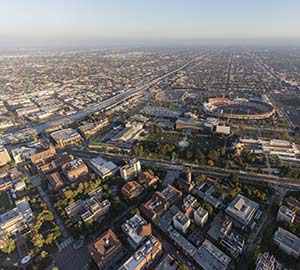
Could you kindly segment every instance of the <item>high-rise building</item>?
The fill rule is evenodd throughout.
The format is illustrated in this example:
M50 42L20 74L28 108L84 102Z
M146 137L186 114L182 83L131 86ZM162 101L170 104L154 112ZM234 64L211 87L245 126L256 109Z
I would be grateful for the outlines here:
M173 224L176 229L182 233L184 233L185 234L191 223L191 221L185 214L180 211L178 211L176 215L173 218Z
M206 222L208 218L208 211L204 209L201 207L199 207L194 213L194 219L196 224L201 226L205 226L204 225Z
M141 171L141 165L139 160L135 159L133 159L127 164L120 168L120 173L122 178L126 181L138 176L138 175Z
M277 222L284 221L285 221L289 223L293 223L295 219L296 215L295 211L292 211L291 209L284 205L281 205L279 209L277 215Z

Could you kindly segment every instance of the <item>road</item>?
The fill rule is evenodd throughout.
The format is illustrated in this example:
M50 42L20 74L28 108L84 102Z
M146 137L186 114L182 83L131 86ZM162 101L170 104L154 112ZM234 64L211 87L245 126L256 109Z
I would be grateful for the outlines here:
M240 181L248 182L254 184L263 184L267 183L281 187L284 187L293 190L300 190L300 181L296 179L281 178L277 176L266 174L243 172L245 171L239 171L217 167L212 167L204 165L199 165L188 163L173 163L169 161L161 160L153 160L148 158L142 157L138 157L144 165L162 168L169 170L176 170L183 171L188 167L192 168L194 172L202 173L214 177L226 177L232 174L238 174ZM99 152L93 152L84 150L70 149L64 149L68 152L80 157L84 159L90 159L100 155L106 158L110 159L127 160L133 158L132 156L116 154L111 154Z

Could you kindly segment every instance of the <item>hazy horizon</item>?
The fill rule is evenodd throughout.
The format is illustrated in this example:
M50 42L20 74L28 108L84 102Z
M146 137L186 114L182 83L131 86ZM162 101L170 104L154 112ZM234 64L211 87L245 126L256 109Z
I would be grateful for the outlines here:
M39 48L84 47L127 46L138 46L225 45L285 45L300 46L300 18L298 14L300 7L300 1L292 0L267 0L263 1L215 0L210 1L196 0L185 1L179 0L152 1L124 0L99 1L93 0L39 0L12 0L0 3L0 36L1 40L0 49Z

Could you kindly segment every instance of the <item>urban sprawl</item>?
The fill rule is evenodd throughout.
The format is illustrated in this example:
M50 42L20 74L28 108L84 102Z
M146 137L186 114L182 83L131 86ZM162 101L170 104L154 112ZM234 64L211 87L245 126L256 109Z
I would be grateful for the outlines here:
M238 269L261 270L300 269L300 49L272 48L206 48L107 49L70 51L44 51L34 50L0 54L0 269L123 270L223 270Z

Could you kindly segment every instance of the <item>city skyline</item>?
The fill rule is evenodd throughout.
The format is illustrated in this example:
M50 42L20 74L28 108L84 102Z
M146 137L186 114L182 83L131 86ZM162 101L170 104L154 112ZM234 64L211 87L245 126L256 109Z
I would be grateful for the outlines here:
M0 4L1 15L0 20L0 37L3 41L1 47L5 48L36 47L58 47L62 46L87 47L129 45L209 45L213 44L228 45L252 45L269 44L276 45L300 45L300 20L297 12L300 8L300 3L292 0L284 1L239 1L235 0L225 1L196 1L192 0L187 2L178 0L172 1L121 1L117 0L111 1L78 0L52 1L47 0L43 1L30 0L26 1L15 0Z

